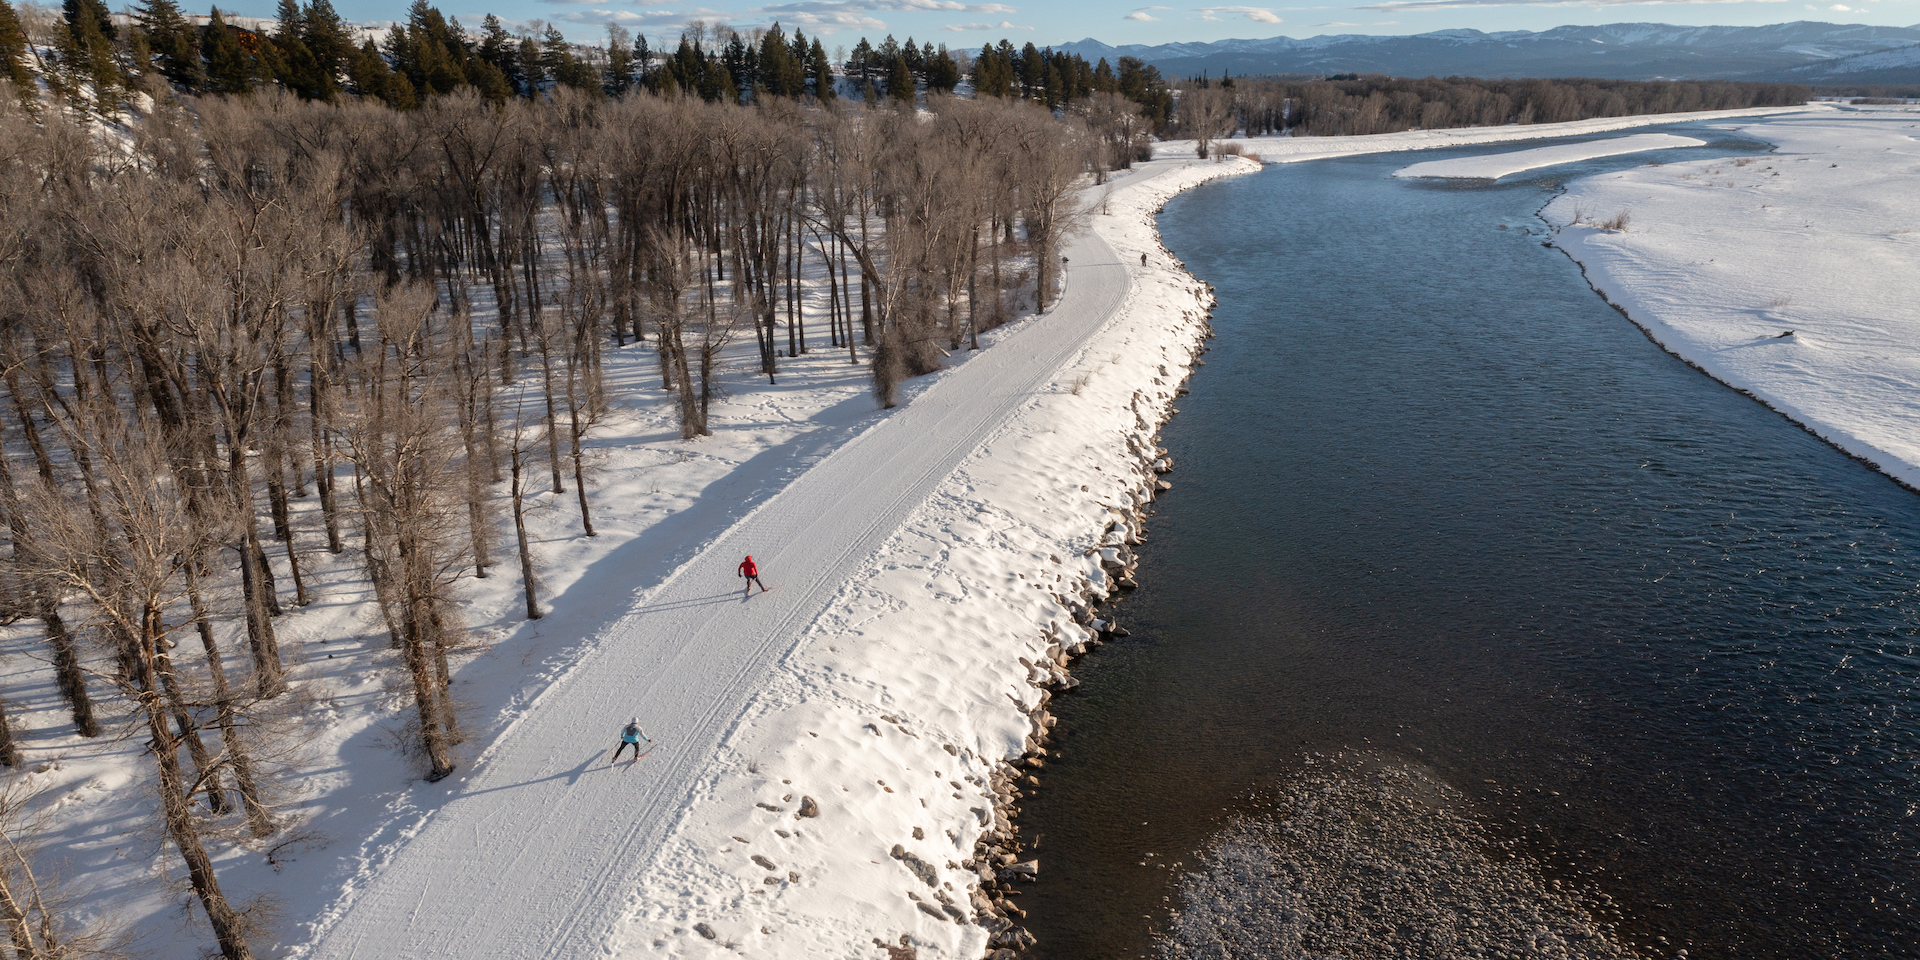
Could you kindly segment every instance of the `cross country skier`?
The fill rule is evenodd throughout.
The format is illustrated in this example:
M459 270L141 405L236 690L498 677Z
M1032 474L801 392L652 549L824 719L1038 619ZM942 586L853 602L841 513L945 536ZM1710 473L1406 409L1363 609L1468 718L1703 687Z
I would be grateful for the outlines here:
M753 558L748 554L737 569L737 575L746 579L745 590L746 595L751 595L751 590L754 585L759 585L763 593L768 590L759 578L757 567Z
M614 765L628 746L632 746L634 751L634 758L632 762L637 762L641 753L639 741L644 740L649 744L653 742L650 738L646 738L636 715L623 730L621 734L621 741L613 758L609 763L610 767Z

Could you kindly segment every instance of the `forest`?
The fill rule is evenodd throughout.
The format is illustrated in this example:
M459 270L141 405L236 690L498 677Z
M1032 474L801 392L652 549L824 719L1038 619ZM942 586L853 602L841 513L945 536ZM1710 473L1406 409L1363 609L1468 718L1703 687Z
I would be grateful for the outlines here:
M1208 113L1219 117L1208 130L1241 129L1249 136L1288 135L1333 136L1377 134L1409 130L1560 122L1596 118L1804 104L1811 95L1807 86L1713 81L1634 81L1575 79L1396 78L1383 75L1343 75L1314 80L1280 80L1236 78L1189 80L1182 84L1183 114L1195 120Z

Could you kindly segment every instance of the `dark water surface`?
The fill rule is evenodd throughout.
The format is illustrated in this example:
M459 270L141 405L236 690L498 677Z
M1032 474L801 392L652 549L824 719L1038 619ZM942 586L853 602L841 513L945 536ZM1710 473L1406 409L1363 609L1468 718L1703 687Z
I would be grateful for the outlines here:
M1060 750L1020 821L1045 869L1020 900L1047 960L1146 956L1208 843L1240 818L1271 816L1270 797L1331 756L1404 764L1466 798L1472 820L1550 884L1560 880L1631 948L1650 957L1920 957L1920 498L1662 352L1590 291L1566 257L1542 246L1536 211L1557 186L1548 178L1478 188L1394 181L1390 171L1433 153L1299 163L1204 186L1172 201L1160 221L1167 244L1219 292L1215 342L1163 439L1179 467L1152 520L1137 592L1116 608L1134 634L1081 661L1079 691L1056 699ZM1632 166L1643 156L1553 171L1564 177Z

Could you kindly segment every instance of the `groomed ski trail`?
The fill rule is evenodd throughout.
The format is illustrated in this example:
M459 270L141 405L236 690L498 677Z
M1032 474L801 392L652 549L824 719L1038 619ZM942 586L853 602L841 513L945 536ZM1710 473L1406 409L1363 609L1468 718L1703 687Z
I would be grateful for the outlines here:
M396 845L379 851L318 923L318 937L292 954L311 960L435 960L577 958L607 954L606 937L626 908L628 891L661 849L718 748L781 658L787 655L840 589L960 463L1014 418L1121 306L1131 288L1130 269L1090 230L1067 245L1070 268L1064 293L1055 308L959 366L768 499L650 592L615 596L567 596L541 623L543 631L591 636L579 661L535 700L474 763L443 782L416 786L416 803L431 811ZM626 716L637 713L651 730L672 736L649 752L655 762L631 774L601 766ZM734 567L749 553L783 588L778 595L742 599ZM1087 191L1089 201L1188 164L1162 160Z

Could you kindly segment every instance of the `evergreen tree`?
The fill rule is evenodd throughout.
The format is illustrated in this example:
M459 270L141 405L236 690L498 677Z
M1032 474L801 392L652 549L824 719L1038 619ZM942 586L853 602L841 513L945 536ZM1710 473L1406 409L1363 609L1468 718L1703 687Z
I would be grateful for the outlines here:
M478 46L477 55L480 60L493 66L511 82L517 86L521 80L518 64L517 43L496 15L488 13L483 21L482 38Z
M892 98L910 104L916 101L916 89L914 79L906 59L903 55L897 55L893 58L886 82L886 92Z
M206 63L208 89L214 92L238 95L250 93L255 75L254 64L215 6L210 13L210 21L202 38L202 55Z
M82 25L91 24L94 30L109 43L118 38L108 10L103 0L63 0L63 18L69 29L77 41Z
M194 28L186 19L175 0L149 0L145 7L135 9L135 18L160 73L171 83L190 93L197 93L204 87L205 78Z
M304 27L301 38L314 58L316 69L329 91L339 91L341 78L357 55L350 31L329 0L311 0L303 10Z
M823 101L832 101L836 95L834 87L831 63L818 37L812 40L809 59L809 72L812 85L812 91L817 98Z
M960 71L957 63L943 44L928 60L926 71L926 83L929 93L938 92L950 93L957 87L960 77Z
M794 59L785 35L776 21L762 37L758 59L760 84L772 95L783 97L797 97L804 92L805 79L802 65Z
M404 75L392 70L370 39L366 39L348 63L349 81L359 96L375 98L396 109L410 109L417 105L416 93L410 82Z
M32 74L27 70L25 60L28 49L27 38L16 11L7 0L0 0L0 78L13 83L23 102L31 102L33 87Z
M606 93L616 97L624 95L632 85L633 79L632 51L629 32L617 24L609 23L607 27L608 35L608 60L603 88Z
M849 56L846 66L848 78L863 88L872 78L874 50L864 36L855 46Z
M570 45L556 26L548 25L544 34L541 50L542 65L556 83L576 89L598 91L601 86L601 79L591 65L574 54Z
M67 76L65 82L70 96L78 96L81 84L93 84L95 105L103 111L110 111L119 101L119 92L129 84L124 70L114 55L113 43L116 33L105 6L100 0L65 0L64 15L67 29L60 34L57 44L58 57Z
M278 23L272 42L278 53L277 78L288 89L304 99L331 99L333 92L332 86L302 36L306 28L304 18L296 0L279 0L276 14Z
M470 82L486 100L496 104L502 104L516 93L515 86L499 68L493 64L482 60L475 60L469 66L467 73Z
M516 61L518 68L518 81L522 95L530 98L536 95L543 83L551 79L545 71L539 43L530 36L524 36L519 40L516 56Z

